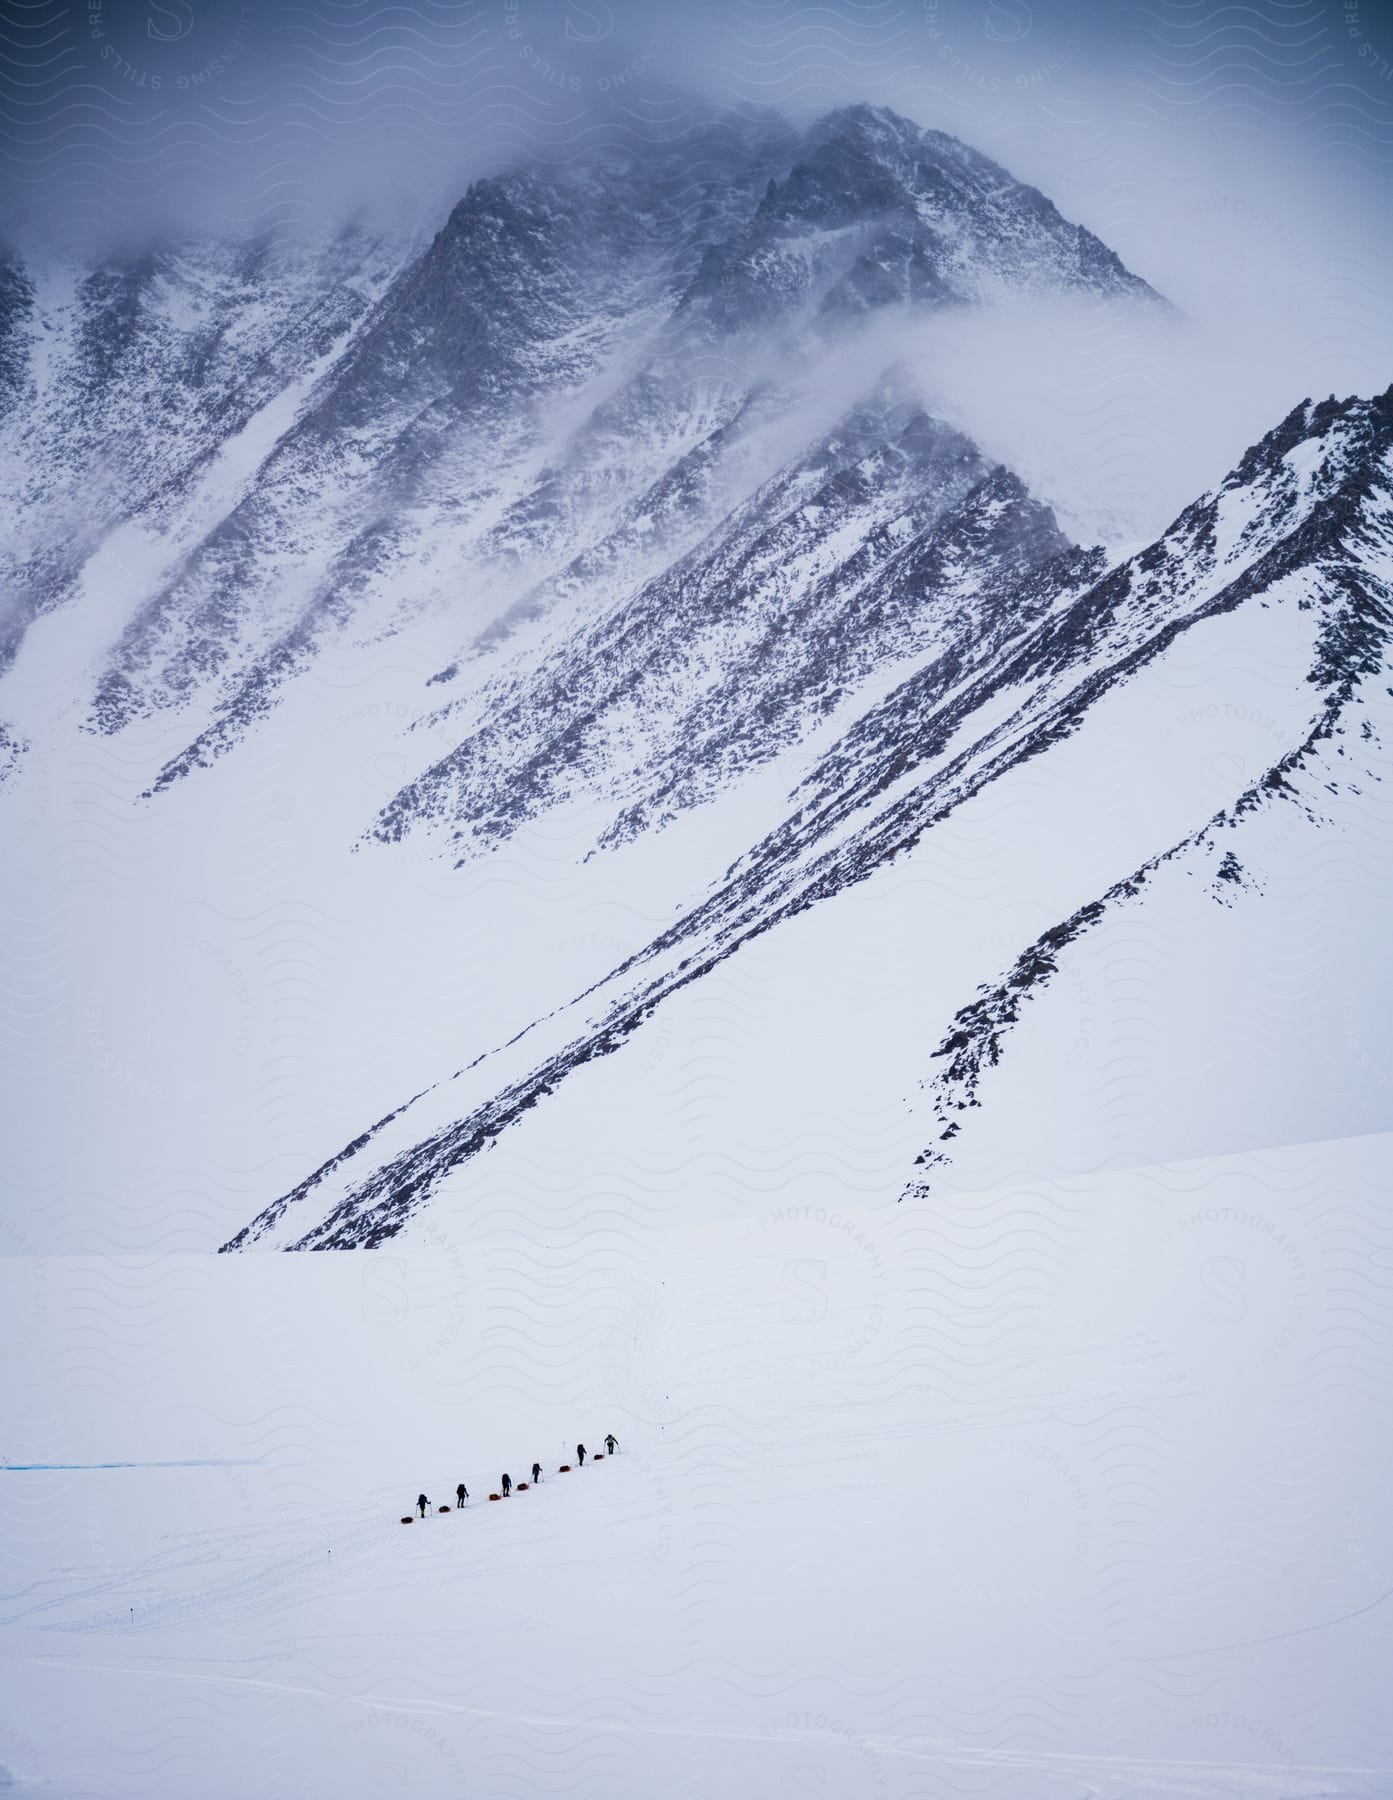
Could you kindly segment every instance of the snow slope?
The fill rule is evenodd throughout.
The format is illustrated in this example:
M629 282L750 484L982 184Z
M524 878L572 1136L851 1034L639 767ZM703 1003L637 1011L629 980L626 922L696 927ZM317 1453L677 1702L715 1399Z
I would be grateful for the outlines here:
M6 1361L30 1401L12 1435L14 1462L138 1465L3 1471L6 1766L13 1791L86 1796L300 1793L305 1777L343 1794L748 1792L1182 1800L1372 1800L1387 1792L1385 1472L1360 1457L1369 1389L1388 1356L1387 1136L1008 1186L916 1209L854 1191L816 1163L773 1184L678 1161L659 1179L617 1138L578 1182L558 1138L504 1144L462 1217L372 1257L44 1259L4 1264ZM463 1478L476 1498L464 1514L397 1524L418 1490L448 1496ZM548 1469L541 1489L493 1506L478 1497L538 1456ZM613 1429L618 1457L562 1477L558 1464Z
M904 318L920 351L941 319L1068 294L1157 315L1163 304L1101 244L975 151L877 108L849 107L798 133L772 115L726 114L649 148L477 182L425 245L332 231L322 241L158 246L126 267L0 264L0 441L19 474L0 737L7 1203L0 1215L0 1341L13 1389L0 1456L1 1790L63 1797L326 1792L813 1793L1381 1800L1393 1784L1385 1714L1388 1469L1370 1420L1386 1370L1390 862L1385 773L1393 615L1393 395L1302 402L1148 545L1110 566L886 352ZM465 1478L476 1505L400 1526L418 1489L443 1499ZM537 1455L551 1472L538 1493L478 1500ZM613 1428L624 1453L562 1477L555 1465Z
M26 1098L16 1164L45 1248L191 1247L223 1242L364 1125L589 986L644 947L776 818L807 761L934 646L964 645L1047 608L1097 567L1009 471L929 415L864 345L840 284L911 231L939 271L926 309L968 306L985 286L1155 298L1034 192L953 142L874 109L850 108L800 136L771 115L720 117L664 146L477 182L425 247L370 247L400 263L309 368L266 361L282 298L268 289L260 337L220 290L173 307L193 251L154 254L147 280L75 274L64 339L101 345L96 374L57 356L46 389L88 420L154 428L162 486L126 494L121 524L57 546L76 571L44 589L0 689L7 824L23 851L3 874L16 1005L10 1056ZM32 458L36 521L59 476L23 405L8 424L15 455ZM329 260L327 305L364 288L348 264ZM456 880L436 861L476 842L496 848ZM189 381L188 363L236 386L239 410ZM305 269L303 245L261 246L267 270ZM819 248L794 280L787 245ZM125 293L114 324L89 295ZM136 474L146 463L122 437L118 466ZM893 281L874 308L907 302ZM23 329L53 324L41 304Z
M1219 490L1188 508L1162 540L1081 593L1067 581L1041 619L1013 604L998 637L976 628L968 662L934 643L919 669L845 731L791 796L800 807L753 846L691 911L591 991L376 1121L235 1237L233 1247L268 1239L307 1247L373 1244L395 1234L454 1168L484 1151L573 1074L659 1023L663 1002L763 935L907 858L895 880L943 887L933 914L878 937L901 983L891 1014L876 1018L878 1048L896 1044L905 1012L943 1017L954 980L963 984L961 943L981 916L985 881L999 920L1045 912L1054 935L1026 952L1003 988L968 1007L942 1045L954 1058L936 1103L941 1145L953 1140L1027 993L1051 970L1053 954L1115 901L1131 896L1160 861L1273 811L1280 842L1289 812L1321 830L1327 857L1352 838L1368 845L1367 879L1357 883L1355 957L1365 959L1386 886L1387 858L1377 832L1380 695L1387 685L1393 566L1393 401L1302 406L1254 448ZM1181 716L1220 717L1239 661L1273 743L1256 780L1208 753L1203 733L1175 738ZM1335 1133L1313 1083L1279 1112L1252 1061L1241 1072L1267 1100L1249 1107L1251 1142ZM1299 1070L1307 1042L1323 1034L1322 997L1308 989L1263 1037L1264 1059ZM1381 1098L1341 1073L1357 1131L1371 1128ZM1329 761L1332 752L1348 762L1344 810L1328 805ZM1279 865L1270 877L1293 905L1309 846L1299 842L1290 882ZM1219 898L1243 892L1241 850L1227 850ZM1385 996L1377 968L1361 974L1375 1015ZM855 932L841 926L826 954L836 967ZM765 1106L781 1084L775 1076L753 1089ZM1174 1061L1174 1037L1157 1039L1159 1058Z

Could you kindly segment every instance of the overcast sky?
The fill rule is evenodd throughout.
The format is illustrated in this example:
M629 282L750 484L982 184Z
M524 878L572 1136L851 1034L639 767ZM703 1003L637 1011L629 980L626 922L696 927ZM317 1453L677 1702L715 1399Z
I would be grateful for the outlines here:
M23 242L39 231L130 237L175 225L311 221L360 198L396 217L436 218L472 178L543 147L579 148L604 136L671 132L692 92L731 103L770 103L803 120L846 100L868 98L967 139L1043 189L1184 309L1197 328L1182 366L1123 370L1094 344L1026 332L1004 356L967 344L977 384L1030 371L1074 395L1100 382L1104 412L1123 387L1131 437L1196 431L1195 410L1212 412L1217 459L1306 392L1372 391L1393 379L1393 9L1383 0L1159 0L1113 6L1101 0L723 0L467 0L0 0L6 65L0 78L0 233Z
M1370 0L1260 0L1240 7L1188 0L1113 5L1097 0L838 0L834 5L768 0L349 0L1 0L4 217L57 211L90 219L151 217L178 197L195 206L227 187L251 214L314 206L328 187L444 189L538 141L579 142L601 129L660 130L690 88L735 102L766 102L804 117L848 99L873 98L974 141L1103 226L1120 249L1161 212L1219 202L1273 239L1285 214L1330 208L1351 217L1387 201L1393 164L1393 8ZM1364 220L1372 235L1387 216L1370 210Z

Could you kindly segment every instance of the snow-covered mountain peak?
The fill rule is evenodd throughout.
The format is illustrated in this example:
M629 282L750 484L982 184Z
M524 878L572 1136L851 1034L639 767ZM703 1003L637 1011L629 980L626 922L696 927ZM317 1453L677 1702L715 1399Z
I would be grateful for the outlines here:
M161 754L142 791L156 793L229 752L333 644L415 634L432 673L467 667L475 644L498 645L613 609L731 523L760 491L802 501L835 441L821 435L873 388L887 360L862 329L867 316L904 304L933 314L1011 293L1150 294L1097 241L987 159L884 109L851 107L797 132L773 114L719 113L683 121L668 138L605 145L572 159L548 157L474 181L424 245L344 226L316 242L154 243L35 287L22 267L0 280L0 371L22 398L0 430L0 457L24 469L5 653L13 655L33 618L77 599L121 532L119 600L105 599L81 698L89 728L108 735L160 720ZM816 511L790 513L782 529L856 560L857 482L868 490L916 460L883 413L884 436ZM894 534L921 530L924 497L903 489L898 516L872 509L870 557ZM841 505L851 507L835 539L827 524Z
M1265 173L1302 204L1262 217L1238 157L1206 171L1203 105L1149 195L1132 186L1138 141L1102 135L1106 47L1044 28L1006 46L992 132L1071 121L1063 146L1017 131L1022 156L1071 169L1084 219L1127 219L1127 257L1198 303L1182 320L1105 243L988 155L884 106L847 105L810 122L673 94L672 67L722 56L720 35L676 10L651 54L602 3L292 8L332 108L363 107L355 160L436 142L411 72L468 128L421 168L419 209L258 233L163 229L0 252L0 902L7 1050L0 1354L15 1393L0 1449L11 1730L0 1729L0 1796L229 1800L281 1789L369 1796L932 1795L1021 1800L1387 1800L1385 1466L1361 1396L1387 1367L1393 1083L1393 394L1320 399L1355 354L1317 329L1294 378L1251 267L1217 322L1201 247L1282 258L1295 326L1323 296L1346 322L1337 229L1304 232L1300 133ZM904 8L736 9L725 35L784 87L827 48L912 50ZM238 58L205 101L230 130L314 150L325 118L276 37ZM931 9L926 47L953 120L970 101L964 22ZM150 155L186 156L159 94L111 65ZM119 47L121 18L90 4L27 11L91 26L87 59ZM587 76L545 100L561 49Z
M1294 506L1307 509L1353 477L1357 481L1368 479L1393 442L1393 390L1368 398L1354 396L1303 402L1249 451L1218 490L1222 498L1247 494L1249 505Z
M1251 447L1214 491L1201 497L1182 513L1157 543L1131 561L1138 579L1146 579L1166 561L1183 561L1192 582L1204 572L1211 581L1289 540L1301 543L1300 529L1308 526L1328 543L1338 544L1372 485L1387 480L1388 459L1393 442L1393 392L1371 397L1304 401Z
M784 172L771 178L747 227L727 244L713 244L686 301L721 329L754 323L789 303L815 304L834 317L864 313L892 303L944 304L1026 292L1082 292L1157 300L1153 291L1085 228L1066 221L1043 195L946 133L926 130L886 108L855 106L832 112L808 128Z

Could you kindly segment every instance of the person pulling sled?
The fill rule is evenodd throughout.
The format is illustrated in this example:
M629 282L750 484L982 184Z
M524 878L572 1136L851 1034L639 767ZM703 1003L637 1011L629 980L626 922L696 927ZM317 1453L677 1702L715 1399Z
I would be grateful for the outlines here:
M429 1503L427 1496L423 1493L418 1495L417 1505L422 1519L424 1519Z
M510 1476L505 1472L501 1478L501 1490L504 1497L508 1497L512 1487Z
M540 1483L542 1478L542 1469L539 1462L534 1461L531 1470L531 1477L534 1485Z
M607 1453L612 1457L619 1447L617 1440L612 1434L608 1434L604 1440Z
M469 1494L466 1486L461 1482L456 1489L456 1503L457 1507L461 1507L469 1500Z
M583 1444L577 1444L576 1453L578 1465L583 1467L586 1456L585 1448Z

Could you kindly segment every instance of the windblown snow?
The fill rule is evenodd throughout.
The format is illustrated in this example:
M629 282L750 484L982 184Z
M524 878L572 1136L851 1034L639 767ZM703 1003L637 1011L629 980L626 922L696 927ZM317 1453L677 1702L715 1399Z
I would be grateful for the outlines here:
M0 1469L5 1519L0 1790L65 1797L328 1793L777 1793L1368 1800L1387 1794L1388 1475L1367 1452L1388 1355L1392 872L1393 394L1306 397L1129 554L1075 537L1097 497L1039 493L961 381L937 411L932 359L972 341L972 320L1064 305L1155 342L1182 327L1161 295L1036 190L945 134L861 105L796 130L771 113L722 114L662 145L480 180L427 242L348 224L309 238L169 242L88 264L16 249L0 260L0 464L8 499L0 683L8 1076L3 1338L14 1394ZM537 1457L541 1486L488 1501ZM619 1454L560 1473L612 1430Z

